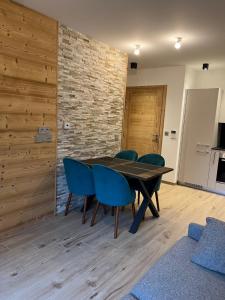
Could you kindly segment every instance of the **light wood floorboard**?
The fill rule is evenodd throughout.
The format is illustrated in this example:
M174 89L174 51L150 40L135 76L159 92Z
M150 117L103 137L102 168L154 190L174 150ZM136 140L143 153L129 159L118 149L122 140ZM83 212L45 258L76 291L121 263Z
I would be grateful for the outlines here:
M109 212L105 217L101 209L97 217L97 223L94 227L90 227L91 213L88 214L88 219L85 225L81 224L81 213L73 212L66 217L62 216L52 217L26 224L4 233L0 236L0 300L11 299L33 299L62 299L67 300L72 299L87 300L85 299L104 300L119 299L128 292L136 281L148 270L150 266L178 240L187 233L187 227L190 222L196 222L204 224L206 216L213 216L225 220L225 197L180 186L175 186L163 184L159 196L161 208L160 218L156 219L152 218L149 211L137 234L133 235L128 232L132 219L131 210L127 208L121 215L120 222L119 236L117 240L113 240L113 225L114 219Z

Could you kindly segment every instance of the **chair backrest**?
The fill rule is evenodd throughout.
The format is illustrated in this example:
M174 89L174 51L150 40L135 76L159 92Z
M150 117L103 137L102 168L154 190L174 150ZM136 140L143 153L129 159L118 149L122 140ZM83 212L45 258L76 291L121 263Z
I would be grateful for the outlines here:
M133 195L131 191L130 187L125 177L119 173L107 167L100 165L94 165L93 167L94 181L95 183L96 197L99 202L106 205L113 206L125 206L133 201Z
M84 196L93 195L95 194L94 181L92 170L93 169L89 168L86 164L71 158L67 157L63 159L63 160L66 178L69 191L79 196Z
M117 158L129 160L136 161L138 157L138 155L136 151L132 150L126 150L118 152L115 156Z
M165 167L165 160L160 154L150 153L152 154L148 154L141 156L142 157L138 158L138 162L147 163L154 165L163 167L164 165ZM156 186L156 190L157 192L160 188L161 180L162 176L161 176Z
M139 162L153 164L151 165L161 166L161 167L165 166L165 159L159 154L151 153L153 154L147 154L140 157L139 157L137 161Z

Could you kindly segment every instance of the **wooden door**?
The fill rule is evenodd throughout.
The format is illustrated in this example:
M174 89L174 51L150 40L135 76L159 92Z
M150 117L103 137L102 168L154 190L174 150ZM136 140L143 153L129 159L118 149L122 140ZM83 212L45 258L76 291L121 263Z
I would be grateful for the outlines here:
M165 105L166 91L166 86L155 86L151 87L127 87L125 109L124 123L123 138L122 144L124 149L133 149L137 151L140 156L149 153L161 153L162 138L164 118Z

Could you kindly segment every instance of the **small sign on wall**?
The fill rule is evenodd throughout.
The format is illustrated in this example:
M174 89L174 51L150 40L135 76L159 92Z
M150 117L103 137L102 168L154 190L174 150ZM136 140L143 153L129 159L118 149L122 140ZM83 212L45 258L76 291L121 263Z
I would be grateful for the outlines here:
M50 129L51 128L45 127L40 127L39 129L38 127L38 132L36 136L35 137L35 142L37 143L41 143L52 142L52 135Z

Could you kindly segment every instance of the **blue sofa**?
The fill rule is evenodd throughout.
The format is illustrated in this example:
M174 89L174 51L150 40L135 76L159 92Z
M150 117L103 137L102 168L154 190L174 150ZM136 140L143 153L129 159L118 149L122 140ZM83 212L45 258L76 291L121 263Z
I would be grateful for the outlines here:
M189 225L188 236L182 238L163 256L155 263L139 282L135 285L130 293L122 299L124 300L220 300L225 299L225 275L209 270L191 262L191 256L200 238L204 228L203 226L193 223Z

